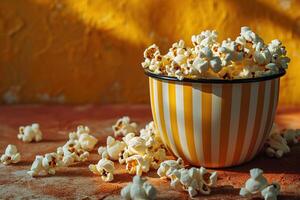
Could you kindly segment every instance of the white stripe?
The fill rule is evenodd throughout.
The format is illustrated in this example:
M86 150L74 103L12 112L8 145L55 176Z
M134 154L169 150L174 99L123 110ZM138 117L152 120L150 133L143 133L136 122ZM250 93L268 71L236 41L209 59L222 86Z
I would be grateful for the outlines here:
M280 81L278 77L276 80L275 78L275 83L274 88L275 86L274 97L274 101L272 111L272 121L271 119L272 123L273 123L276 113L277 106L278 102L279 88L279 81Z
M227 155L225 165L228 166L232 164L234 157L235 150L238 134L239 123L236 122L238 122L240 117L241 97L242 92L241 89L241 84L233 84L232 89L231 108L230 125L229 130L228 147L226 155Z
M153 88L154 102L153 102L156 115L157 123L158 129L162 140L165 145L167 146L167 144L165 140L164 140L162 127L161 125L159 109L158 96L157 84L157 80L153 79L152 78L153 82Z
M265 129L267 125L266 123L268 114L270 112L269 109L270 98L271 90L271 80L265 82L265 89L264 98L263 111L261 120L260 125L260 126L257 139L254 147L253 152L251 152L251 159L255 156L260 145L263 139Z
M166 129L167 133L170 143L171 148L176 156L181 156L178 153L174 140L172 133L171 122L170 114L169 101L169 95L168 82L162 82L162 86L163 100L163 106L165 122Z
M213 84L212 87L212 110L211 129L211 158L212 164L217 166L217 165L219 161L219 157L220 139L220 131L221 115L222 95L222 85L220 84Z
M192 160L189 152L189 148L187 142L185 128L184 108L184 100L183 89L183 85L181 84L176 84L176 106L178 130L180 142L181 147L184 155L187 160L191 162Z
M248 118L245 135L241 156L239 162L241 162L245 159L250 146L253 133L255 118L256 117L257 103L258 91L259 83L257 82L251 83L251 84L250 103L249 108Z
M197 158L200 165L203 165L205 161L204 159L203 146L202 127L202 107L201 88L201 84L193 84L192 92L193 98L193 126L194 130L193 131L194 135L195 147Z

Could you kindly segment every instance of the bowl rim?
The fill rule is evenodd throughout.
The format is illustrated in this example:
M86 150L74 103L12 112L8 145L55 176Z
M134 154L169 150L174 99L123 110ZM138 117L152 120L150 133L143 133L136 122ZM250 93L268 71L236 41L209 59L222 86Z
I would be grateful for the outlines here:
M177 79L176 77L172 77L168 76L155 74L150 72L151 71L144 70L144 73L148 76L153 78L158 79L165 81L181 82L186 83L215 83L224 84L229 83L227 84L238 83L244 83L257 82L269 80L279 78L285 75L286 74L286 70L284 69L279 69L279 73L274 74L267 76L258 77L254 78L236 79L207 79L201 78L197 79L185 78L181 80Z

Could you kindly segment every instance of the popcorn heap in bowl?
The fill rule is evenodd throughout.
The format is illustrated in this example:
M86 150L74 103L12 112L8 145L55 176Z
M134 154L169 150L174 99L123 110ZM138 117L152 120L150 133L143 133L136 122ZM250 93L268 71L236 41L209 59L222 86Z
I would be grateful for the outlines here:
M192 79L237 79L252 78L272 75L287 69L290 58L286 56L286 49L278 39L273 40L268 44L264 43L263 39L248 27L242 27L240 35L234 40L229 39L223 40L220 44L217 40L217 31L202 31L199 35L193 35L191 39L193 46L189 48L182 39L172 45L167 54L161 54L159 48L154 44L147 48L144 53L145 62L142 62L142 66L146 72L164 76L175 77L180 80L185 78Z

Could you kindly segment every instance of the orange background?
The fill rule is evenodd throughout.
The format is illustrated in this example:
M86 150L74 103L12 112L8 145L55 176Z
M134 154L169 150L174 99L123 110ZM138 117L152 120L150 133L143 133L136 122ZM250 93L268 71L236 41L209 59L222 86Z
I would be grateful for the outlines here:
M181 39L189 42L191 35L196 34L205 29L217 29L220 39L238 36L241 26L248 25L268 42L275 38L281 39L286 46L292 60L287 75L281 80L280 105L295 105L300 104L300 72L299 50L300 44L300 2L295 0L255 0L251 1L241 0L188 0L184 1L168 0L57 0L0 0L0 103L35 103L39 102L52 103L149 103L147 78L143 74L140 64L143 59L143 50L152 43L156 43L164 52L174 41Z

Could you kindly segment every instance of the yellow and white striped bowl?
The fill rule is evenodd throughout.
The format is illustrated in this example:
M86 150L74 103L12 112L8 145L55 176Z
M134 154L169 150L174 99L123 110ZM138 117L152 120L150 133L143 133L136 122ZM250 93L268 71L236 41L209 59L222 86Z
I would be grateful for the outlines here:
M273 123L278 100L279 86L279 79L285 72L272 77L241 80L213 80L197 81L187 80L179 81L171 78L161 77L147 73L149 76L151 106L154 122L160 133L162 140L169 150L177 156L181 157L192 165L210 167L214 168L232 166L240 164L249 161L260 151Z

